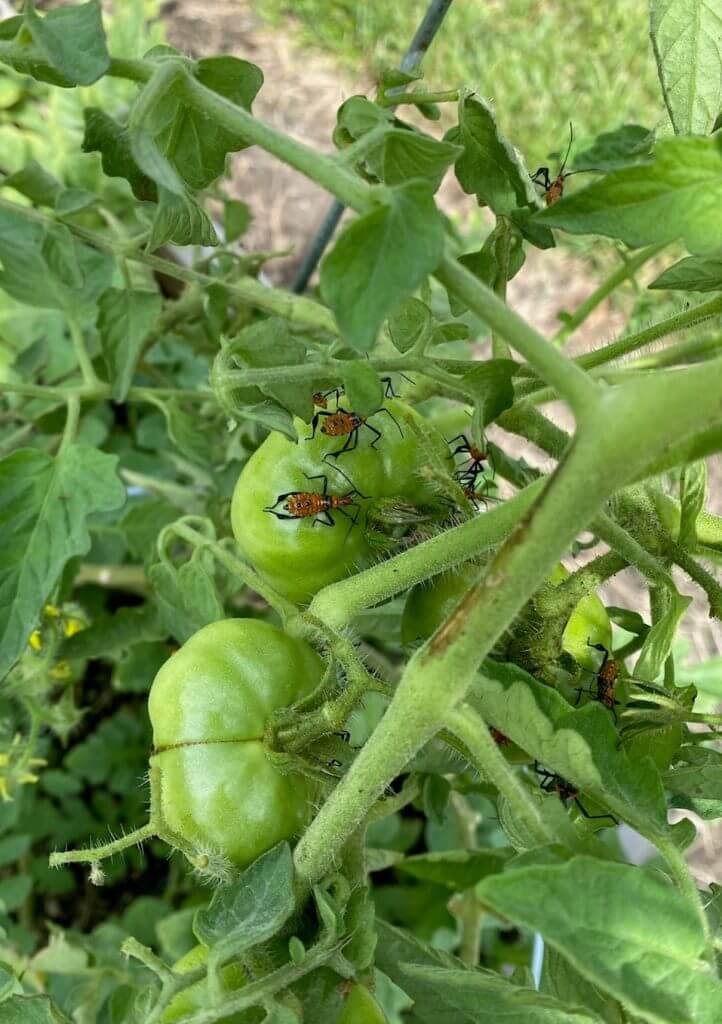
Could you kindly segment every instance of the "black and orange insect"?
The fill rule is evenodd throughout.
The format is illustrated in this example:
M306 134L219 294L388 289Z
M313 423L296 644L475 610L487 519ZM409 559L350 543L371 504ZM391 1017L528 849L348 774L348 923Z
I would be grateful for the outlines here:
M620 664L610 656L610 652L601 644L591 643L588 637L587 646L603 653L603 659L595 677L595 686L588 688L577 688L578 695L575 705L579 703L582 693L589 693L594 700L602 704L610 710L616 723L617 719L615 708L621 703L615 699L615 689L620 671Z
M471 493L479 497L476 493L476 484L479 477L483 475L488 464L494 475L494 466L490 451L481 448L469 441L465 434L459 434L448 442L450 446L458 441L462 442L451 451L451 459L455 458L457 454L463 454L467 456L457 470L454 477L470 499L473 500Z
M540 767L537 761L534 761L534 772L542 778L540 788L546 793L555 793L566 807L571 801L576 805L582 815L589 820L609 819L616 825L618 820L609 814L592 815L584 807L579 798L579 789L572 783L555 773Z
M336 458L348 451L352 451L357 447L360 428L365 427L376 436L369 446L373 449L384 434L367 421L370 417L360 415L342 407L337 407L335 412L322 409L316 412L312 420L312 433L308 439L313 439L320 422L321 433L330 437L347 437L346 442L342 448L335 452L330 452L323 458L330 457ZM403 438L403 431L392 413L384 406L369 415L376 415L383 412L389 416Z
M309 481L323 480L323 491L292 491L279 495L273 505L263 509L281 520L314 519L313 525L321 524L333 527L335 523L332 513L338 513L350 520L349 531L357 521L360 508L352 499L356 496L363 498L368 497L354 488L343 495L328 495L328 477L324 474L309 476L305 474ZM354 508L357 512L353 516L347 512L347 508ZM282 510L277 511L279 504ZM350 483L349 478L342 474Z
M505 747L510 745L511 741L508 736L501 731L492 726L490 726L489 731L496 745L500 747Z
M328 409L328 400L331 395L335 396L337 406L342 389L337 387L324 392L316 392L312 395L312 399L315 406L322 409Z
M566 179L573 174L581 172L564 172L573 142L573 127L570 121L570 135L569 142L565 156L556 176L552 181L550 177L549 168L544 166L540 167L531 178L532 182L544 188L544 198L547 206L551 206L560 200L563 196Z

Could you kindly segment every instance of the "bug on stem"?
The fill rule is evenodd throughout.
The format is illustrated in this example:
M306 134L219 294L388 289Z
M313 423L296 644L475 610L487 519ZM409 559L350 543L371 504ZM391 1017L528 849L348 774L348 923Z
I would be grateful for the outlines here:
M603 660L596 674L594 686L589 688L577 688L577 698L575 705L579 703L582 693L589 693L594 700L602 704L610 710L616 723L617 719L615 708L621 703L615 699L615 689L620 670L619 662L612 658L609 651L604 645L597 643L592 643L588 637L587 646L603 653Z

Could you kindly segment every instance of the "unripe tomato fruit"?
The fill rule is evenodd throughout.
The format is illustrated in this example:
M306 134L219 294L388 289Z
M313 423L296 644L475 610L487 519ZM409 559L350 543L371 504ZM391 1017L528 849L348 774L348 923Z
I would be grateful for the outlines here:
M373 996L366 987L357 984L350 990L343 1007L337 1020L337 1024L387 1024L387 1018Z
M260 620L238 618L215 622L198 631L161 667L151 687L148 706L153 730L154 751L150 762L158 783L156 812L162 821L162 829L200 850L221 854L237 866L246 866L277 843L296 836L311 817L314 785L303 776L282 774L269 760L263 738L270 713L313 691L323 675L324 664L309 645Z
M418 443L408 423L422 420L417 413L402 402L388 399L383 406L391 412L403 432L403 438L390 417L380 412L369 418L382 435L373 448L374 434L360 426L357 446L337 458L323 458L342 449L348 437L329 437L321 432L321 421L312 440L310 426L297 418L298 444L278 432L272 432L250 458L239 477L233 496L231 515L233 533L244 556L281 594L298 603L305 603L321 588L346 576L373 559L374 551L367 535L365 510L375 499L397 497L406 503L424 505L435 497L418 473L422 465ZM311 478L326 475L329 495L343 496L355 488L370 500L355 496L359 514L355 526L338 511L331 511L336 526L324 525L314 517L282 520L265 510L288 492L322 492L324 480ZM441 458L448 458L448 447L441 436L431 433ZM358 510L345 508L352 515ZM276 511L285 512L279 504ZM342 395L340 405L345 408Z
M419 584L413 588L407 599L402 618L402 642L407 644L427 639L449 615L463 595L482 572L478 566L465 565L457 569L440 574L427 583ZM612 638L611 623L603 604L596 594L590 594L579 601L568 621L563 634L562 647L579 665L595 672L600 662L600 653L589 647L586 642L603 645L607 650L611 650ZM570 574L561 563L552 572L549 581L556 585Z
M202 979L175 995L160 1017L161 1024L171 1024L197 1011L208 1008L208 985L206 979ZM208 947L201 944L194 947L173 965L173 970L180 974L188 973L205 964L208 957ZM247 981L241 968L236 964L230 964L223 967L221 971L222 980L226 990L232 992L241 988ZM218 1024L247 1024L249 1017L247 1010L220 1019Z

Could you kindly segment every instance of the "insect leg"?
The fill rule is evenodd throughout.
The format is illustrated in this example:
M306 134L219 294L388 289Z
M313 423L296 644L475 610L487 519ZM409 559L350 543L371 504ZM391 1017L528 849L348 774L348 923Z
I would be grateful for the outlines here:
M388 415L397 428L402 439L404 436L403 432L398 422L389 409L382 407L373 414L372 415L383 413ZM368 422L366 425L369 426Z
M383 436L381 432L379 431L368 422L364 425L377 436L375 438L371 443L369 447L375 448L378 442Z
M612 821L616 825L618 824L618 820L611 814L606 814L592 815L585 809L578 797L574 797L574 802L584 817L590 820L596 820L607 819Z

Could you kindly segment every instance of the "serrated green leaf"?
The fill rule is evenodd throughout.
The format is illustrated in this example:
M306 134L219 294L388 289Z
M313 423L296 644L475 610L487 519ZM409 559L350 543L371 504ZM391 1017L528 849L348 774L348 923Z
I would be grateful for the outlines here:
M337 146L347 145L360 138L379 125L387 124L390 128L394 121L393 115L389 110L383 109L360 94L349 98L340 106L337 112L337 119L333 134L334 142Z
M47 995L27 996L14 995L0 1005L0 1019L3 1024L71 1024L70 1019L58 1009Z
M707 820L713 820L722 816L722 755L717 751L708 752L717 756L716 763L701 764L697 763L676 766L664 773L663 778L665 786L671 795L670 805L677 807L691 809Z
M705 135L711 131L722 104L722 2L718 0L650 0L650 32L664 98L676 135L698 134Z
M659 620L652 625L647 634L633 673L635 678L652 682L656 680L663 667L664 663L671 652L678 625L681 619L692 601L692 599L675 591L668 597L668 607Z
M113 399L120 403L126 398L143 345L162 308L162 301L158 292L110 288L99 298L97 324L101 339L103 354L108 371Z
M503 1020L505 1024L600 1024L600 1019L595 1015L575 1005L566 1006L550 996L516 985L507 979L486 971L405 964L401 964L399 974L402 987L414 1000L414 1018L425 1024L493 1024Z
M678 543L689 550L694 551L697 547L697 533L696 526L698 517L704 508L707 494L707 465L703 460L686 465L680 472L680 522L678 538Z
M431 335L434 323L430 309L425 303L415 297L410 297L402 302L394 311L388 320L387 325L393 343L397 350L403 353L407 351L420 341L422 337Z
M252 217L250 209L247 204L239 200L226 200L224 204L224 231L225 241L229 243L234 241L243 235L247 229Z
M32 160L20 170L8 176L3 179L3 186L11 188L24 195L37 205L54 206L57 195L62 191L62 184L35 160Z
M143 121L142 131L188 187L194 190L203 189L224 173L227 153L243 150L247 144L243 136L228 131L211 118L196 110L187 102L185 81L181 78L162 94L147 113ZM262 72L253 64L232 56L203 58L195 64L195 77L200 84L246 110L251 110L251 104L263 82ZM141 167L159 184L174 191L156 157L151 158L148 149L138 150L138 137L134 136L132 141L134 153Z
M91 0L86 4L54 9L42 18L37 15L33 4L26 4L24 14L25 24L38 51L51 67L70 85L91 85L106 73L110 65L110 59L107 49L99 0Z
M378 179L391 186L415 178L426 179L434 193L438 188L448 167L458 158L463 151L461 147L445 142L441 142L419 132L397 128L390 128L366 159L370 169Z
M217 593L213 576L206 566L206 560L202 552L197 550L188 562L176 569L164 563L157 563L148 569L148 578L153 590L158 610L160 625L179 642L183 643L202 627L224 618L224 610Z
M704 292L715 291L722 291L722 257L709 256L711 257L687 257L672 265L647 286L651 289L679 290Z
M0 619L4 624L0 637L0 679L23 649L42 609L68 560L89 550L91 541L86 519L95 512L118 509L125 500L125 490L116 474L117 458L84 445L73 445L60 452L56 458L36 449L19 450L0 462L0 531L4 539L4 556L0 572Z
M464 254L459 257L459 262L490 288L495 288L499 282L512 280L523 266L525 258L522 235L519 229L506 218L499 218L495 227L485 240L481 249L475 252ZM450 303L453 314L459 315L466 310L467 306L450 294Z
M150 498L131 505L120 521L119 528L132 555L144 561L148 558L153 550L157 537L161 530L179 517L179 510L164 498Z
M208 908L198 910L194 922L194 931L199 940L209 946L219 959L227 955L237 955L257 944L270 939L295 910L293 862L289 845L281 842L257 859L242 874L238 881L216 890Z
M432 882L459 891L470 888L487 875L501 873L508 858L508 851L500 849L475 849L473 850L451 850L424 854L408 857L395 864L396 869L423 881Z
M480 204L488 206L495 214L508 214L516 208L529 205L538 206L540 201L534 190L528 173L519 155L499 129L493 111L486 101L476 95L465 95L459 102L459 125L446 134L445 140L462 145L463 152L455 164L456 175L464 192L476 196Z
M330 307L346 340L357 350L365 351L371 347L384 320L400 301L411 294L437 266L443 253L443 224L426 182L411 181L387 190L388 202L352 222L342 233L321 266L321 291L323 299Z
M657 144L651 161L612 172L600 180L548 207L534 218L537 223L562 228L573 233L594 233L620 239L631 247L670 242L681 238L691 253L698 255L715 252L719 247L722 213L717 218L716 211L722 208L722 138L690 138L663 139Z
M218 238L211 219L192 194L184 189L179 195L164 187L158 187L158 203L147 245L152 251L170 241L178 245L191 245L214 246L218 244Z
M70 660L96 658L105 659L114 659L128 650L136 643L144 643L164 639L169 633L161 624L156 610L151 603L136 607L124 607L111 614L102 615L95 618L88 628L65 640L60 648L59 657Z
M91 107L84 110L85 131L82 146L83 153L100 152L103 172L110 177L122 177L128 181L136 198L142 201L157 201L158 191L156 183L141 170L133 157L128 130L104 111L98 108Z
M626 124L613 131L599 134L591 147L575 155L572 164L574 171L587 169L603 172L620 168L647 158L651 153L655 139L655 132L635 124Z
M360 360L353 360L344 364L342 375L344 390L349 408L362 416L367 416L379 410L383 403L383 389L379 379L378 374L368 362Z
M547 943L564 955L580 974L647 1021L657 1024L716 1024L722 1015L722 985L704 968L705 937L696 911L667 880L634 867L580 856L562 865L525 868L483 880L477 887L478 898L494 912L510 920L539 931Z
M617 1002L602 992L579 973L568 960L552 947L547 946L545 950L540 990L568 1004L584 1006L587 1010L596 1014L606 1024L626 1024L622 1009Z
M516 666L488 661L484 663L483 682L475 684L469 696L470 703L480 708L483 719L509 737L544 767L557 773L577 786L582 794L587 794L648 835L668 835L666 803L658 771L649 759L631 763L618 740L609 712L596 702L590 703L580 710L574 710L556 690L539 682Z
M244 368L265 368L292 365L304 362L306 357L306 346L291 335L287 321L277 317L271 317L246 327L228 343L237 366ZM309 422L313 413L312 387L307 383L297 384L281 380L259 387L233 387L233 393L236 400L246 405L262 402L266 395L274 400L291 414Z
M113 269L113 257L82 243L72 236L68 228L60 224L46 227L6 208L0 211L0 288L21 303L45 309L61 309L75 312L84 306L92 305L109 285Z
M471 370L464 373L464 384L474 389L474 398L475 408L480 410L484 427L494 421L499 415L513 404L514 396L512 377L518 366L513 360L503 359L492 359L481 362Z

